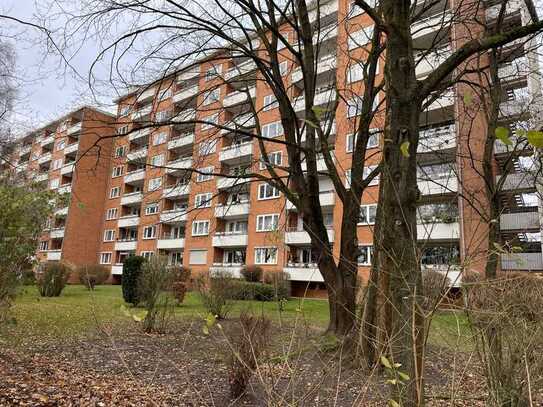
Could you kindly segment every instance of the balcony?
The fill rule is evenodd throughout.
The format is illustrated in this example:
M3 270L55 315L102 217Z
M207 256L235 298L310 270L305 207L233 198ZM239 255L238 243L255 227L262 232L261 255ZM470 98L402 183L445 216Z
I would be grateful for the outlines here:
M318 268L316 264L312 263L287 263L286 267L283 268L283 272L288 273L290 281L318 282L322 282L324 281L323 277Z
M187 208L179 208L181 209L176 209L163 211L160 215L160 221L164 223L174 223L185 222L187 219Z
M156 92L155 88L151 88L146 90L145 90L137 96L137 100L136 98L137 103L141 103L151 101L154 97Z
M41 140L40 144L42 147L50 144L54 143L54 135L50 135L47 137L45 137Z
M173 238L168 235L166 235L157 241L157 248L160 249L177 249L184 248L185 246L185 238Z
M319 75L323 73L331 71L336 69L336 63L337 59L335 55L328 57L318 60L316 73ZM292 76L292 82L294 83L299 82L303 80L303 74L301 68L298 68L293 71Z
M175 123L181 123L194 120L196 117L196 110L194 109L186 109L178 113L169 120Z
M519 190L531 190L535 189L536 174L531 172L525 171L527 172L512 173L507 175L505 182L503 183L502 190L506 191ZM499 180L501 176L497 176L497 180Z
M44 154L39 157L37 161L39 165L44 164L51 161L52 157L52 153L48 152L49 153Z
M139 225L140 223L140 219L139 215L130 215L126 216L123 216L119 218L118 223L118 227L134 227Z
M326 163L323 157L318 155L317 156L317 171L320 172L327 172L328 170ZM301 164L302 169L303 171L307 171L307 163L305 159ZM335 157L332 152L332 161L335 162Z
M46 257L47 261L60 261L62 256L62 251L60 250L49 250L48 252L47 250Z
M449 11L445 11L447 12L442 12L429 16L414 23L411 27L411 32L414 39L423 37L427 35L441 31L451 26L453 14Z
M152 105L149 105L136 111L131 116L133 121L137 121L149 119L149 117L152 111Z
M72 154L70 153L75 153L77 152L79 147L79 143L77 142L70 144L64 149L64 154L67 155Z
M450 45L437 50L428 52L421 53L417 53L414 57L417 64L416 69L416 74L417 78L422 78L427 76L449 57L451 54L451 50Z
M67 163L69 164L64 164L59 172L63 175L65 175L73 173L75 169L75 163Z
M189 80L198 76L199 75L199 71L198 67L193 67L194 70L190 71L191 70L180 73L175 80L179 83Z
M235 278L241 278L241 269L245 266L237 263L228 264L230 263L213 263L213 265L209 270L212 276L218 274L222 275L227 274Z
M330 25L323 27L321 27L320 31L316 32L313 36L313 44L317 45L317 43L321 44L327 41L336 37L337 35L337 25L333 24L334 25Z
M190 185L188 184L184 184L182 185L170 186L163 189L163 197L166 198L170 198L181 197L189 195L190 191Z
M223 107L229 107L237 105L248 101L247 92L243 90L241 91L236 91L229 94L224 98L223 103ZM248 90L250 97L254 98L256 94L256 88L251 86Z
M143 192L131 192L133 193L124 194L121 198L121 205L129 205L139 203L143 200Z
M445 91L426 108L427 111L431 111L438 110L454 106L455 99L454 94L454 89L449 89Z
M64 184L59 187L57 191L58 194L62 194L71 193L72 189L72 188L71 184Z
M539 216L538 212L520 212L518 213L505 213L500 216L500 229L503 231L518 231L535 230L539 230L540 227Z
M508 270L531 271L539 271L543 270L543 257L541 252L534 253L521 253L501 254L501 266L502 270Z
M421 267L422 272L431 271L437 272L445 276L449 279L451 287L460 287L461 283L461 274L462 272L460 267L456 265L438 265L423 264Z
M166 165L167 169L166 168L166 173L171 174L169 173L174 173L180 170L190 168L192 167L192 158L190 157L185 157L173 161L169 161Z
M130 133L128 136L129 141L134 141L141 138L147 137L151 132L151 128L144 128L137 130Z
M336 123L334 120L330 128L329 136L331 136L336 135ZM301 134L300 140L302 143L306 141L306 133L307 127L307 123ZM325 134L328 129L328 126L329 122L324 121L320 123L321 128ZM317 139L319 138L318 137L316 133L315 134Z
M226 189L230 188L234 186L238 186L246 183L250 181L250 179L248 178L240 178L236 177L232 176L234 177L217 177L217 187L219 190L222 189Z
M121 263L117 264L115 264L111 266L111 274L114 275L122 275L123 269L123 264Z
M452 193L456 193L458 190L458 183L456 175L452 174L448 177L444 177L438 178L432 181L428 180L418 180L418 187L422 195L440 195Z
M194 143L194 134L185 134L175 138L171 139L168 143L168 149L174 149L183 147L188 146Z
M177 93L173 96L173 101L174 103L178 103L192 97L196 96L198 93L198 87L199 86L195 85L185 89L184 89Z
M456 128L454 124L443 126L420 131L419 142L417 152L422 153L448 149L456 147Z
M82 131L82 122L78 122L67 129L67 134L70 135L76 134Z
M131 183L143 181L145 177L145 170L144 168L129 172L124 177L124 182L127 183Z
M243 75L251 72L255 70L256 66L255 62L251 59L235 67L229 69L225 74L225 80L229 80L237 76Z
M318 106L327 104L332 103L335 99L335 92L332 88L315 94L313 106ZM306 97L302 96L295 99L293 105L294 110L297 112L303 111L305 108L305 98Z
M522 7L522 4L520 0L510 0L506 2L505 15L506 16L520 11ZM498 18L501 8L501 1L500 3L489 7L485 10L485 15L487 20L494 20Z
M526 57L519 57L508 63L504 63L500 64L498 71L498 75L500 79L505 80L514 80L521 79L527 76L530 72L530 67Z
M20 148L19 153L20 156L23 156L30 153L32 148L32 145L25 145Z
M220 205L215 205L215 216L218 218L227 218L234 217L249 216L250 206L249 200L245 202L235 203Z
M148 147L144 147L139 149L130 151L127 155L126 157L128 161L133 161L137 160L140 161L144 161L147 156L148 152Z
M234 131L238 127L247 128L254 127L256 123L255 117L251 114L243 114L245 115L238 116L233 119L229 122L225 123L225 127L228 129L222 129L220 133L225 134Z
M307 245L311 244L311 240L309 234L303 230L298 228L294 228L288 230L285 234L285 244L292 245ZM334 230L330 228L334 226L327 226L328 230L327 231L329 242L334 242Z
M238 161L242 158L247 157L251 158L253 147L253 143L251 141L240 144L237 144L225 147L223 147L218 158L223 162Z
M136 238L131 240L117 240L115 243L115 250L118 251L135 251L137 246L137 242Z
M246 231L244 232L216 232L213 238L212 243L214 247L236 247L247 246L248 242L248 235Z
M48 172L38 173L34 178L35 182L43 182L48 180L49 176Z
M61 228L55 228L51 229L50 233L50 237L53 239L59 238L63 238L65 234L65 228L63 227L59 227Z
M418 240L454 240L459 239L460 235L460 228L458 222L446 223L441 223L437 220L436 223L417 224L417 236Z
M519 116L530 112L530 104L534 102L530 100L529 95L525 95L511 100L505 101L500 103L500 117L504 117Z
M321 207L333 207L335 204L335 192L333 191L321 191L319 194L319 199ZM296 208L293 203L287 200L286 203L286 209L289 210L296 210Z

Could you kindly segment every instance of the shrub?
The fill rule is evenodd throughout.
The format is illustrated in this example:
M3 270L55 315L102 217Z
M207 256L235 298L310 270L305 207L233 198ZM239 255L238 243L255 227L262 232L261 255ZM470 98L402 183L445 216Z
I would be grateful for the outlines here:
M130 304L138 305L140 301L138 294L138 282L143 263L145 262L145 258L138 256L129 256L125 261L123 265L122 279L121 282L124 301Z
M425 311L430 311L436 308L444 297L444 294L450 285L450 279L444 274L431 270L427 270L422 272L423 293L422 306Z
M213 274L212 278L201 275L199 277L196 281L196 287L203 304L207 311L213 315L218 319L225 319L232 307L231 297L233 289L234 281L235 281L230 273L218 272Z
M110 276L110 271L105 266L101 265L86 265L78 268L77 271L78 278L81 284L83 284L87 289L92 290L94 289L96 285L100 285L106 282Z
M9 320L9 311L11 307L16 294L17 284L17 279L15 273L10 270L0 268L0 325L1 325Z
M264 282L273 286L275 291L275 300L284 300L289 298L291 294L291 283L289 274L285 272L275 271L268 271L264 276Z
M29 268L22 271L20 276L20 280L21 284L27 286L36 284L36 277L35 273L33 269Z
M70 266L62 262L48 262L41 265L37 280L38 289L41 296L46 297L56 297L60 295L66 284L72 270Z
M258 361L261 356L269 345L270 341L270 320L263 316L255 317L245 312L241 312L239 320L239 324L236 330L229 336L230 348L230 353L227 360L229 375L230 395L233 399L237 399L245 392L252 373L258 365Z
M254 265L246 265L241 268L240 273L244 280L248 282L260 282L262 278L263 271L261 267Z
M181 304L184 300L188 287L191 275L191 269L180 266L180 267L176 266L172 267L173 279L172 288L172 293L178 304Z

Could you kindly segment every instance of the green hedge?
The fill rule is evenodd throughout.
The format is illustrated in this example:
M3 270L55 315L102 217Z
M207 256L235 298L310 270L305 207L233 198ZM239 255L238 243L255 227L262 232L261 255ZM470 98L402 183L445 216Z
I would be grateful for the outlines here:
M138 281L142 271L142 266L146 259L141 256L130 256L125 259L123 266L122 278L121 281L123 297L126 303L138 305L140 301L138 290Z
M269 284L250 282L239 280L233 280L228 297L233 300L245 300L268 301L273 301L281 299L288 299L290 294L287 286L281 286L276 289L273 285Z

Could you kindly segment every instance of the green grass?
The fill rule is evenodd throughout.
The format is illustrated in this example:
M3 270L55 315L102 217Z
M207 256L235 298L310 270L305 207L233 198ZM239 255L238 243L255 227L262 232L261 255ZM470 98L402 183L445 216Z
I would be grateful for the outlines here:
M66 287L60 297L52 298L40 297L35 287L29 286L23 288L16 300L13 312L16 322L3 335L9 342L21 344L46 341L50 339L59 339L86 338L91 336L97 331L97 327L109 327L113 329L120 329L127 324L133 324L120 307L124 304L120 286L99 286L92 292L79 285L71 285ZM284 311L279 313L276 302L236 301L229 316L234 318L243 309L250 309L255 312L263 312L269 317L276 320L292 321L296 319L312 327L325 329L329 314L327 301L314 299L291 299L285 304ZM460 313L438 312L434 318L429 338L430 343L445 346L456 346L457 342L464 346L468 340L469 330L465 317ZM207 313L200 302L197 294L190 292L181 306L175 307L175 313L178 318L203 321Z

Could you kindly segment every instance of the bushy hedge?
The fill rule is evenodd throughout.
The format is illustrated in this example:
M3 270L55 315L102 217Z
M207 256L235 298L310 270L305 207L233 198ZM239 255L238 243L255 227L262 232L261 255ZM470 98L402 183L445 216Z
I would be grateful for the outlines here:
M72 270L72 269L68 264L61 262L48 262L41 265L37 280L38 289L41 296L44 297L59 297L65 286Z
M94 290L95 286L103 284L107 281L110 276L110 272L106 266L100 265L91 265L78 266L77 272L78 278L81 284L83 284L86 288L90 290Z
M245 300L268 301L274 301L282 299L289 299L289 291L287 287L282 287L279 289L270 284L250 282L239 280L233 280L231 288L230 287L229 297L234 300Z
M260 282L262 279L263 272L262 268L256 265L246 265L241 268L240 273L244 280L248 282Z
M138 284L141 273L143 263L145 262L145 258L141 256L129 256L125 261L123 265L122 279L121 282L124 301L130 304L138 305L140 301L138 290Z

